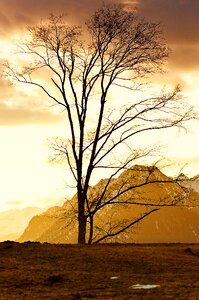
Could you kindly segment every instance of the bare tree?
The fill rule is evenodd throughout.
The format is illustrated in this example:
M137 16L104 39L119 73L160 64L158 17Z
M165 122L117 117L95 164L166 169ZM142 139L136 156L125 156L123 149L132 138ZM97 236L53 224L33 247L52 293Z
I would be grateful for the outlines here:
M13 80L40 88L48 97L63 108L66 112L67 130L66 143L61 140L56 140L53 145L60 155L64 155L70 168L71 173L76 183L77 199L78 231L78 243L90 243L94 240L93 233L94 219L99 211L114 205L119 209L121 205L136 203L126 196L130 190L157 182L157 178L151 180L151 170L141 183L124 182L114 194L107 193L114 177L130 167L137 160L152 154L154 148L137 149L136 143L144 133L177 127L183 127L184 122L193 118L192 108L185 107L178 87L169 92L164 92L153 97L138 99L133 94L140 86L144 82L144 78L156 72L160 72L164 61L168 58L169 50L162 36L160 24L149 22L138 16L136 12L127 10L121 5L104 5L96 11L87 23L84 31L79 27L68 26L63 17L51 15L47 22L29 28L30 37L28 41L20 45L20 53L31 57L31 63L18 70L7 63L7 73ZM142 219L158 209L157 207L163 205L163 200L155 203L139 203L152 208L136 220L129 220L121 226L116 226L115 231L107 232L101 240L120 233L129 228ZM110 177L102 187L98 196L92 199L89 191L94 172L101 169L105 171ZM119 93L117 99L110 100L115 91ZM120 90L128 91L128 99L122 94ZM46 70L42 80L40 71ZM170 184L177 182L170 180ZM159 182L165 182L161 178Z

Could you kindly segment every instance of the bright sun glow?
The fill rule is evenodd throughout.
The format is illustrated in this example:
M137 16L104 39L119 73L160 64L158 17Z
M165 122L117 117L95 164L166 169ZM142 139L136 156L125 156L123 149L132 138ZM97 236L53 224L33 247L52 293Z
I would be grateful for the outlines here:
M0 172L1 183L0 196L1 201L0 208L2 210L14 207L20 208L26 206L43 206L60 201L61 199L63 201L67 194L67 180L65 176L66 172L62 167L49 165L47 161L49 153L45 144L46 137L48 136L50 127L41 129L42 128L28 126L26 127L17 127L13 128L5 127L0 128L1 141Z

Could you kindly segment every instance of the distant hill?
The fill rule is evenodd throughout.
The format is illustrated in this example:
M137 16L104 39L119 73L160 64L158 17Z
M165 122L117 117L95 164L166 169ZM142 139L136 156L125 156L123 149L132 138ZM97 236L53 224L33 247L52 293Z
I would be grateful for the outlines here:
M27 226L31 218L36 215L41 213L46 210L46 208L32 207L28 207L23 209L9 210L0 212L0 241L9 240L15 240L20 237L20 236L24 230Z
M117 239L118 242L157 243L168 243L172 242L189 243L199 243L199 208L173 207L164 207L146 218L136 226L120 235ZM29 241L27 240L54 243L75 243L77 240L77 224L75 215L71 216L70 213L71 205L75 210L76 200L76 195L69 201L65 202L62 207L54 207L39 215L32 218L28 226L18 240L19 242ZM173 201L178 197L182 198L183 203L187 203L199 201L199 194L193 190L184 190L178 184L164 183L155 183L137 188L120 197L121 202L126 197L132 201L138 201L144 204L151 203L157 203L158 200L165 201ZM124 222L128 219L132 220L142 215L146 210L145 205L121 205L120 207L110 206L103 209L98 213L96 221L95 233L100 238L100 231L96 230L103 227L106 231L111 222L116 223ZM131 170L125 170L119 177L112 180L109 188L104 196L105 199L109 197L119 189L129 185L133 182L137 184L143 182L149 174L147 167L140 166L136 166ZM107 179L102 179L98 184L90 188L89 195L89 199L96 199L107 182ZM157 168L150 175L149 180L162 180L166 181L170 179Z
M195 175L192 179L191 177L190 186L192 188L197 192L199 192L199 175L196 176Z
M18 233L13 233L5 235L0 236L0 242L9 241L15 241L21 236L21 232L16 232Z

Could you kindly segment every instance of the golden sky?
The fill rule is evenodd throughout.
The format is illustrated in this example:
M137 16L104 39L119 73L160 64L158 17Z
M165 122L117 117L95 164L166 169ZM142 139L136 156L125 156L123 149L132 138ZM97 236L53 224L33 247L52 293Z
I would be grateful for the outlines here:
M47 164L49 152L46 142L47 139L65 130L61 113L57 114L51 107L51 103L41 97L35 89L26 88L22 86L17 88L0 79L0 135L1 139L0 156L0 210L11 208L30 206L44 206L64 199L67 192L67 174L64 168ZM163 76L154 76L154 84L160 87L163 85L172 86L178 83L182 86L184 94L189 102L193 104L199 111L199 0L193 0L122 0L127 5L136 5L139 12L148 19L162 22L166 39L172 51L166 68L168 72ZM28 25L32 25L44 18L48 17L49 13L67 13L68 23L83 23L87 18L100 4L100 0L0 0L0 57L5 58L11 55L16 37L24 33ZM186 164L184 172L190 175L199 174L199 123L195 122L189 125L190 132L178 136L175 132L164 135L163 141L168 146L165 153L170 160L180 166Z

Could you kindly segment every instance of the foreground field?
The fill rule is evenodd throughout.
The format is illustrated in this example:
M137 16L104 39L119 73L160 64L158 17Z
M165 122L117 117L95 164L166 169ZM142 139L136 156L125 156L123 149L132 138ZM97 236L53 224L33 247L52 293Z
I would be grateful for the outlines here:
M199 245L175 244L154 244L150 245L122 244L107 244L89 246L67 245L59 245L32 243L29 242L22 244L11 242L0 243L0 300L5 299L9 300L14 299L70 299L175 299L199 299ZM157 285L157 287L147 289L146 285ZM144 286L136 286L139 284Z

